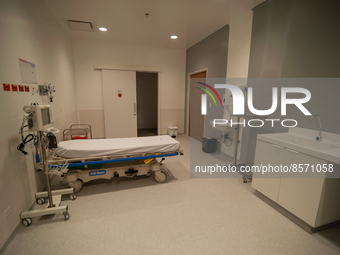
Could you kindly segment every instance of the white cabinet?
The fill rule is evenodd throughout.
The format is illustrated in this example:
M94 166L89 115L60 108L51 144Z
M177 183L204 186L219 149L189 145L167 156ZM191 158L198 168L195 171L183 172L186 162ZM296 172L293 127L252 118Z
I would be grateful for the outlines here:
M303 178L296 176L296 178L287 178L297 173L290 174L282 173L278 201L277 203L310 225L314 227L318 211L321 196L323 188L324 179L318 178ZM326 164L326 161L300 153L291 151L286 149L284 159L283 165L289 166L292 164L303 167L305 172L308 163L310 165Z
M252 187L281 206L314 228L340 219L340 183L339 179L312 178L301 178L298 173L286 173L281 171L273 174L265 173L253 173ZM308 163L309 167L326 164L329 163L327 161L317 158L280 146L259 140L257 140L256 152L254 166L279 166L281 165L289 167L293 164L302 167L305 171ZM339 171L337 168L335 171Z
M282 165L284 158L284 152L285 152L284 148L279 146L258 140L256 147L256 153L254 165L257 166L266 166L270 165L273 166ZM267 173L265 174L254 172L252 182L252 187L254 188L272 200L276 202L278 201L278 196L280 185L281 177L281 173Z

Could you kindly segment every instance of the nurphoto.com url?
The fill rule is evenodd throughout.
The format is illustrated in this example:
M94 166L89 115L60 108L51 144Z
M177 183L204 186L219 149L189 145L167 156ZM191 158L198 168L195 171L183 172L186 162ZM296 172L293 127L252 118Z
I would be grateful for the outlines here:
M327 172L331 173L335 170L333 164L306 164L274 165L268 164L266 165L262 164L258 166L239 166L239 167L232 165L224 165L222 166L217 164L213 166L195 166L195 173L208 173L212 174L217 173L259 173L263 174L270 173L327 173Z

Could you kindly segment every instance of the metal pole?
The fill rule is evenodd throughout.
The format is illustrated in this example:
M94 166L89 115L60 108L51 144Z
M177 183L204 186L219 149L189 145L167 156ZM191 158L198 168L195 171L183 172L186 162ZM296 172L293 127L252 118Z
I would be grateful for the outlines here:
M47 191L49 203L49 206L47 207L55 207L55 204L54 206L53 201L51 189L49 175L47 171L45 163L46 159L46 151L43 145L42 141L43 135L43 131L39 131L40 147L41 145L42 156L43 170L46 176L47 187Z
M237 123L238 123L236 131L236 142L234 154L234 166L237 166L237 160L238 152L239 136L239 126L240 118L238 115L237 119Z

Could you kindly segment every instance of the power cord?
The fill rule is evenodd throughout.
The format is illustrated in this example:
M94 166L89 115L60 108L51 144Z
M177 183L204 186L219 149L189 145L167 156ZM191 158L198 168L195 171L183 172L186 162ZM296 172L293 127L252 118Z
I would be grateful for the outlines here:
M33 134L29 134L23 139L22 143L21 143L17 146L17 150L21 151L25 156L26 154L27 156L28 152L24 151L25 145L34 139L34 135Z

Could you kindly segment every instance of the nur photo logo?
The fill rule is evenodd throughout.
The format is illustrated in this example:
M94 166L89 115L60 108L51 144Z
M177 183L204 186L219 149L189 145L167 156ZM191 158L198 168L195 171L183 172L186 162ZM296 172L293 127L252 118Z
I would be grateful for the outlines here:
M206 89L199 87L196 88L203 90L206 94L202 94L201 99L201 113L202 115L206 115L207 113L207 95L208 94L213 100L215 104L216 107L217 105L216 101L213 95ZM215 89L211 86L207 84L201 82L197 82L197 83L207 87L208 88L216 95L219 101L221 106L222 106L222 102L220 97Z
M246 91L247 95L247 101L245 101L245 96L242 90L238 86L229 84L215 84L214 88L207 84L200 82L196 82L203 85L210 89L217 97L222 107L223 104L220 97L215 89L227 89L231 92L233 111L232 116L239 117L245 116L245 107L246 103L250 112L255 116L267 116L273 113L277 110L279 98L277 86L272 88L272 104L270 108L265 110L259 110L254 107L253 96L253 87L248 87ZM311 95L310 91L304 88L294 87L282 87L280 91L281 106L281 116L287 116L287 105L295 105L304 115L308 116L312 115L303 104L307 103L311 99ZM207 94L213 99L216 107L217 104L215 99L211 92L204 88L196 87L206 92L206 94L201 94L201 115L207 115ZM275 121L280 121L280 119L250 119L247 124L251 127L262 127L265 121L271 122L273 127ZM298 124L296 120L292 119L286 119L281 121L281 125L285 127L293 127ZM226 124L230 122L230 125L235 124L243 124L245 127L245 121L238 123L232 123L232 120L220 119L214 119L214 128L216 124ZM288 98L288 95L292 93L302 95L302 97L296 98ZM260 122L260 125L250 125L256 121ZM285 122L294 122L294 125L286 125ZM248 119L249 115L247 115Z

